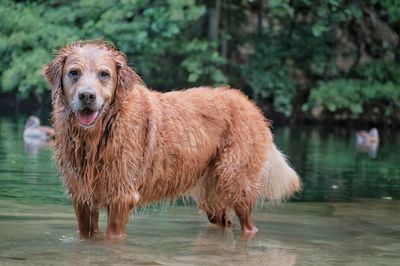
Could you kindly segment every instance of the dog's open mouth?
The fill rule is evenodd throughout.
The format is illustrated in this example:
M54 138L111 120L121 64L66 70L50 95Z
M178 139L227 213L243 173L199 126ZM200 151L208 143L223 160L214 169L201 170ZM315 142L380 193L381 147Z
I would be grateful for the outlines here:
M85 108L77 113L78 119L81 124L85 126L89 126L93 124L96 120L99 114L99 111L101 110L95 111L94 111L88 108Z

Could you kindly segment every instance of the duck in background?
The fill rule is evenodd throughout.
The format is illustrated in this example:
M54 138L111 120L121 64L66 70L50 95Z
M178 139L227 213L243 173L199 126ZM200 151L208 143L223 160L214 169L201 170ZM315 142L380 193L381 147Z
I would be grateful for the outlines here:
M28 138L28 139L32 138L44 140L51 140L55 135L54 129L50 127L44 126L40 126L40 121L38 117L34 116L30 116L27 120L24 131L24 139Z
M24 131L23 135L25 147L27 151L30 155L36 155L40 147L48 146L52 141L54 139L55 133L53 128L45 126L41 126L39 118L35 116L30 116L26 122Z
M358 145L369 145L375 143L379 143L379 134L377 128L371 128L369 132L364 130L358 131L356 132L357 144Z
M368 131L363 130L359 131L356 132L356 144L357 148L360 152L364 152L369 153L370 157L374 159L376 158L377 153L379 145L379 135L378 130L377 128L373 128Z

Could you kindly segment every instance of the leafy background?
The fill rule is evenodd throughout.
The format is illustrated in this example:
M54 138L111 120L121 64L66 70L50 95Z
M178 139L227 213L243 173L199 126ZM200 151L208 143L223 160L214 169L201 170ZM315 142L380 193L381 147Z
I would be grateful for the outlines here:
M51 52L74 40L82 39L103 38L113 42L128 55L129 62L143 78L149 87L165 91L208 84L216 86L226 84L242 89L261 106L270 117L282 117L293 122L306 121L359 121L372 124L400 125L400 69L399 58L400 2L396 0L368 0L362 1L326 0L252 0L169 0L122 0L116 1L94 0L64 1L60 0L40 1L18 1L0 0L0 101L9 103L36 102L39 106L48 105L49 91L41 72L43 65L52 58Z

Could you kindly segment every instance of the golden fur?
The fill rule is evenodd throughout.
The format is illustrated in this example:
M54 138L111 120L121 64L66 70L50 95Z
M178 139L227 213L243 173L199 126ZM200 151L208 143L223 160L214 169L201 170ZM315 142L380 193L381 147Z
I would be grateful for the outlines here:
M251 220L251 211L257 199L261 197L277 200L288 197L300 189L300 180L274 145L268 122L258 108L240 91L226 87L215 88L203 87L165 93L148 90L138 75L127 65L126 57L112 45L101 41L80 41L65 47L58 52L58 56L45 67L45 74L52 88L53 113L52 119L56 134L54 152L54 159L58 163L67 191L71 195L77 216L81 235L90 236L97 233L98 208L107 208L109 217L106 237L123 236L128 213L136 206L186 195L192 196L211 222L223 226L231 226L227 212L232 209L238 216L244 233L254 233L258 231ZM87 56L81 53L82 49L103 51L115 65L116 78L112 96L94 125L89 128L81 126L65 95L70 90L68 82L63 82L65 63L69 56ZM104 88L96 83L96 91L101 92Z

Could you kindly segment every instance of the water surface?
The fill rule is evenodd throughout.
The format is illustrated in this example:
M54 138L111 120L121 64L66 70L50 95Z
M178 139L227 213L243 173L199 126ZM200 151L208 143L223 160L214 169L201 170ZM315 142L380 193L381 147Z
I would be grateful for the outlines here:
M51 150L45 147L34 149L25 145L22 138L25 117L21 116L11 119L0 116L0 239L0 265L133 265L286 265L397 265L400 260L400 175L398 150L400 146L399 135L389 132L381 132L381 144L375 158L371 158L369 154L358 152L355 146L354 131L350 129L333 129L309 127L273 129L276 143L288 156L293 165L303 178L304 190L291 201L281 206L266 206L257 208L253 216L260 233L252 239L241 239L238 221L234 220L236 226L230 230L221 230L209 224L204 216L200 215L194 206L177 201L174 206L154 206L140 210L130 220L127 228L128 240L120 244L108 244L101 240L80 240L76 233L76 222L71 204L64 192L51 157ZM102 211L100 227L104 230L106 217Z

